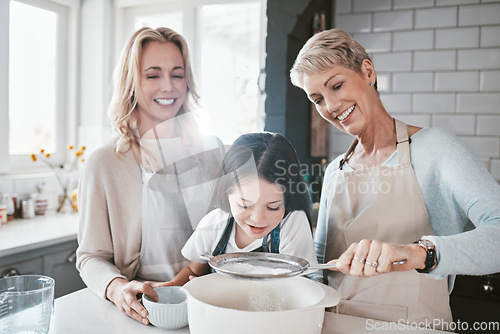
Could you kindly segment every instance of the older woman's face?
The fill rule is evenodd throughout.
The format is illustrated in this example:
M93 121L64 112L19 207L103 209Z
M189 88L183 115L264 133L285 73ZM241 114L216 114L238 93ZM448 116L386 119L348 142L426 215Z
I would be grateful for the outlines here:
M328 70L321 73L305 74L303 78L303 87L309 99L314 103L319 114L326 120L341 130L350 134L356 135L360 133L372 116L371 112L378 99L378 95L375 89L370 83L375 81L375 74L372 63L366 60L363 62L361 74L341 65L334 65Z
M140 128L148 129L165 121L175 117L186 99L187 87L183 57L178 47L173 43L161 43L152 41L146 44L143 50L140 66L138 94L137 95Z

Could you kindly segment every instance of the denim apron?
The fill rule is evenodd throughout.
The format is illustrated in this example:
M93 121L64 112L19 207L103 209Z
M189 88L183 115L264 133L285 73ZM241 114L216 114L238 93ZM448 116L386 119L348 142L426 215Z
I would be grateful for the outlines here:
M280 235L280 228L281 222L267 235L262 239L262 245L258 248L251 252L264 252L279 253ZM227 246L229 241L234 224L234 217L231 215L229 215L225 229L213 252L212 251L212 256L220 255L226 253ZM288 215L288 213L285 213L285 217L282 221L284 221ZM270 250L268 245L268 244L270 245Z

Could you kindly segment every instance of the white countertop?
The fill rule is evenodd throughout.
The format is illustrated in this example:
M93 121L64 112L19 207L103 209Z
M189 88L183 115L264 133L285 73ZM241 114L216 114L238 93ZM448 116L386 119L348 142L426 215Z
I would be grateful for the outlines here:
M151 325L145 326L122 313L111 303L100 298L87 289L83 289L56 299L49 334L89 334L145 334L156 333L189 334L189 327L176 330L168 330L157 328ZM386 333L446 333L441 331L433 330L404 329L394 323L392 327L390 323L333 313L326 311L322 334L340 334L371 333L375 332Z
M76 240L78 228L78 213L50 213L32 218L20 218L10 221L6 224L0 225L0 257L49 246L67 241Z
M177 330L167 330L155 327L151 325L147 326L136 321L119 311L111 302L101 299L87 288L75 292L56 299L54 305L54 313L51 320L49 334L119 334L168 333L185 334L189 334L189 327Z

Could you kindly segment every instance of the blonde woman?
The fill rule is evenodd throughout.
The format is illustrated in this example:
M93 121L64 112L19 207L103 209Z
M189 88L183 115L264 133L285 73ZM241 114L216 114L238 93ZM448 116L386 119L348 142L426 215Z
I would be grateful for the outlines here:
M147 313L136 296L142 293L156 300L157 296L152 288L170 280L187 264L180 251L201 218L207 213L212 187L224 154L222 146L216 137L200 134L195 109L198 97L193 80L187 45L182 36L168 28L142 28L133 34L123 50L120 61L115 70L113 97L109 107L109 115L117 136L91 154L87 160L81 179L79 192L80 226L78 237L77 267L84 281L91 290L101 297L110 300L123 312L140 322L148 325Z
M348 150L329 164L325 176L315 238L315 245L319 263L336 259L339 272L325 271L327 282L341 292L342 300L336 308L337 312L387 321L436 324L432 320L438 320L444 329L452 321L448 293L453 285L453 274L481 275L500 271L499 243L500 233L500 188L490 175L481 161L453 135L443 130L411 126L392 118L383 106L377 88L377 73L369 56L363 47L342 30L332 29L316 34L308 40L299 53L291 71L292 83L303 89L322 117L338 129L353 136L355 140ZM475 230L464 233L469 222L475 225ZM404 260L406 264L391 264Z

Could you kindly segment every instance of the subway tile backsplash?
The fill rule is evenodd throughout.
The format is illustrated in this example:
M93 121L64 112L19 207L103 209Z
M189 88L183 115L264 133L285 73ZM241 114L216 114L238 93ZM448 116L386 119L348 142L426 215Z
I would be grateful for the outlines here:
M447 49L470 48L477 48L479 44L479 35L480 29L477 27L470 28L461 28L443 29L439 29L435 31L436 35L436 49Z
M500 93L470 93L472 94L464 93L459 93L457 101L457 112L460 113L487 114L499 114L500 102ZM499 137L500 135L500 128L499 130Z
M412 11L400 11L396 12L387 12L373 13L373 31L385 31L400 30L411 29L413 25L413 16Z
M419 30L415 31L393 32L393 51L404 50L429 50L433 48L434 42L434 30Z
M442 70L453 70L455 67L456 52L452 50L453 51L434 51L414 52L414 63L413 68L415 71Z
M495 4L484 4L472 6L459 6L459 13L458 22L460 26L495 25L500 24L500 3Z
M500 46L500 26L486 26L481 28L481 42L480 40L481 47Z
M404 121L418 126L443 128L454 133L479 156L494 178L500 182L500 0L394 0L390 1L346 0L337 0L334 26L348 31L366 47L371 56L378 74L379 90L385 107L391 115ZM331 159L346 150L352 139L336 129L330 132ZM362 22L352 22L353 19L362 19Z
M480 77L480 91L500 91L500 70L495 70L497 71L482 71Z
M346 14L348 15L338 16L338 23L344 27L343 29L351 33L360 32L369 32L371 28L371 14Z
M423 94L413 94L413 112L421 114L421 113L434 114L449 114L453 112L453 108L455 104L455 98L454 94L435 93Z
M353 34L353 36L357 41L363 45L367 52L389 52L391 49L391 33L372 33L364 34L360 33L358 34Z
M399 113L410 113L412 110L412 94L381 94L381 98L382 102L386 109Z
M412 72L410 73L395 73L393 76L393 86L392 88L394 92L416 92L414 91L423 92L429 92L433 90L433 72Z
M500 127L500 115L497 115L491 116L482 115L477 117L477 124L476 133L479 135L493 136L498 135Z
M481 48L483 49L461 50L458 51L458 56L457 67L459 70L480 69L496 69L500 68L500 48L491 49L489 48Z
M473 92L478 90L479 86L479 71L469 71L467 72L441 72L435 73L435 91L446 91L448 92L453 91L469 91Z
M353 0L353 10L356 12L363 12L370 11L368 12L379 11L386 11L391 9L391 0Z
M410 71L412 64L412 52L401 52L399 53L374 53L372 59L373 63L376 64L376 70L381 72L386 71L391 72Z
M432 115L431 118L432 123L432 127L437 127L445 129L449 131L458 135L465 135L469 136L474 135L475 131L475 117L471 115Z
M457 16L457 9L454 5L453 7L448 7L428 9L415 10L415 28L433 28L448 27L452 27L456 26Z
M414 8L433 7L434 5L434 0L417 0L419 1L411 0L394 0L394 5L393 9L403 9Z

